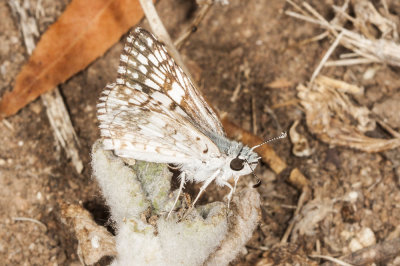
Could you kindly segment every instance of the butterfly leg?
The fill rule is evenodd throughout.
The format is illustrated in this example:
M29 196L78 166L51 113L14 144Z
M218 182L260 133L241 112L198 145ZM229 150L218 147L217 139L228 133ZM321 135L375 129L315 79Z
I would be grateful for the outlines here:
M208 186L216 177L220 172L220 170L217 171L210 177L206 180L200 189L199 193L198 194L193 202L192 207L192 209L199 198L200 196L203 192Z
M235 183L235 187L232 187L232 185L226 181L224 181L223 184L231 189L230 190L230 191L227 197L228 201L228 210L229 208L231 199L234 192L236 188L236 181Z
M168 219L173 210L174 209L181 194L185 183L185 174L183 171L180 175L181 182L180 183L179 190L174 203L172 207L167 216L167 220Z
M235 193L238 181L240 177L240 176L236 177L235 176L234 182L234 186L233 193Z

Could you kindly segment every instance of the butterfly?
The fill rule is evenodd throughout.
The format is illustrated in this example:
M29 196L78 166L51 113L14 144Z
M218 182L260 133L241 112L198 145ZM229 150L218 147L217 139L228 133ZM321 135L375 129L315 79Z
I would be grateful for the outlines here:
M253 172L258 163L259 157L253 150L258 146L251 148L239 142L228 139L219 119L213 110L207 103L188 76L169 54L164 44L156 39L157 38L143 28L137 28L129 33L120 60L116 82L107 85L100 98L97 107L103 146L105 150L113 150L117 156L158 163L166 163L176 165L180 170L180 183L179 192L171 212L175 206L186 181L202 183L200 190L192 205L196 203L203 191L214 181L220 186L227 186L230 190L227 198L229 203L236 188L237 183L240 177ZM234 187L229 182L232 178L234 182Z

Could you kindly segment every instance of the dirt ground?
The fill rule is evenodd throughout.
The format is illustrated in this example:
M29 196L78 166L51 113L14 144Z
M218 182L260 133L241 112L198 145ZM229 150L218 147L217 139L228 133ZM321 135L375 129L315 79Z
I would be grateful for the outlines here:
M297 167L310 181L315 217L322 217L311 228L290 239L292 254L323 254L337 257L352 253L352 240L364 235L378 243L398 237L400 233L400 157L398 148L378 153L369 153L323 143L307 130L303 109L298 105L296 86L308 82L314 70L331 43L329 39L300 45L296 44L323 32L319 27L288 17L284 12L290 8L284 0L229 0L229 5L215 5L181 51L193 76L203 93L216 110L227 113L231 121L265 139L277 136L284 130L288 130L295 120L301 120L297 130L306 137L314 151L309 157L297 157L292 154L292 144L289 138L271 144L276 152L292 167ZM78 174L56 142L41 100L36 100L17 114L7 119L13 129L0 122L0 261L2 265L79 265L76 240L68 227L60 222L59 202L79 203L89 210L100 223L107 223L107 211L97 185L91 176L90 157L91 146L99 136L95 105L103 88L116 77L119 57L123 44L122 40L86 69L59 86L80 142L80 156L84 164L83 172ZM260 224L242 253L232 265L255 265L271 247L277 247L291 220L301 192L289 183L285 177L276 175L263 163L255 172L264 182L257 189L262 198L262 216ZM323 74L364 88L364 93L353 100L370 109L378 105L385 106L385 119L396 130L400 129L398 104L388 104L393 99L400 99L399 69L379 64L368 64L352 66L323 68ZM17 74L27 57L17 18L12 13L7 1L0 1L0 95L12 88ZM194 1L176 0L162 0L157 7L173 39L191 21L195 7ZM41 34L59 17L70 1L28 0L32 14L41 6L44 11L36 16ZM332 4L340 5L343 1L328 1L306 0L326 18L333 18ZM212 186L203 197L203 201L219 199L227 192ZM287 80L288 86L278 88L267 85L276 80ZM400 265L400 256L392 256L383 264ZM385 138L387 134L380 129L367 133L371 136ZM239 187L244 187L255 180L250 176L241 179ZM375 69L375 77L366 79L364 74L371 68ZM235 89L240 85L239 98L232 100ZM400 9L393 9L392 14L399 17ZM333 57L345 49L338 48ZM33 222L22 218L31 218L41 223ZM294 258L290 259L287 265L294 263Z

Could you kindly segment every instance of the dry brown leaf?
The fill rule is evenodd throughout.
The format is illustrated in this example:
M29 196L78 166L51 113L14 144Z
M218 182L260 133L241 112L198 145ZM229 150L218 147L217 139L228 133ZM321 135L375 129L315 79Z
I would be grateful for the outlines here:
M369 110L365 107L354 105L345 93L351 93L362 91L346 84L344 87L343 81L339 81L325 77L318 77L308 88L301 84L297 87L298 95L305 110L308 129L324 142L334 145L338 145L345 146L367 152L378 152L399 147L400 145L400 138L384 139L374 138L366 136L365 133L375 129L376 125L376 121L370 118L371 114Z
M13 91L5 93L0 102L0 119L14 114L41 94L50 90L87 66L98 57L102 55L110 47L126 32L144 16L138 0L73 0L61 16L42 36L37 46L29 60L23 67L16 79Z
M79 205L74 204L60 203L61 211L61 217L64 223L70 226L74 230L76 238L78 239L78 254L84 265L91 265L97 262L104 257L111 256L116 256L117 252L116 251L114 236L104 227L96 224L89 212Z

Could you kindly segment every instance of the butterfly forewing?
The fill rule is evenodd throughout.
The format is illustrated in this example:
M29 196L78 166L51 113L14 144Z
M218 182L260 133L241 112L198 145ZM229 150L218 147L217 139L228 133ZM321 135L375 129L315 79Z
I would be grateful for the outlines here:
M114 150L119 156L151 161L171 163L184 163L197 158L202 161L211 153L218 155L220 151L214 143L203 133L208 132L223 135L222 127L216 115L206 103L187 76L168 54L163 44L159 42L149 33L142 29L137 29L128 36L118 71L119 75L116 82L107 86L98 105L98 117L100 121L101 134L104 139L105 148Z
M187 114L192 123L202 128L203 130L213 132L219 135L225 135L220 122L216 115L206 102L188 77L168 53L164 44L156 40L152 34L143 29L138 28L128 36L121 59L121 63L119 69L119 77L116 82L131 86L134 84L141 85L145 92L151 94L157 91L161 92L169 97L173 102L168 106L172 109L178 106Z

